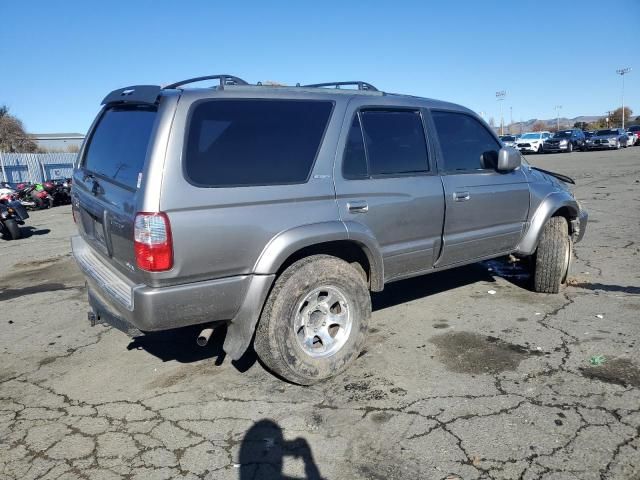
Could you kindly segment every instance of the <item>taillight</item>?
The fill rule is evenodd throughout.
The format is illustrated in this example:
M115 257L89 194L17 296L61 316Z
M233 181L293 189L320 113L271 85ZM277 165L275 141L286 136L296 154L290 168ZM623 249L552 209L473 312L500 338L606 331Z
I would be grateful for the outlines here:
M173 265L173 257L172 240L169 220L165 213L160 212L158 213L138 213L135 218L134 229L134 246L137 266L141 269L153 272L163 271L171 269Z

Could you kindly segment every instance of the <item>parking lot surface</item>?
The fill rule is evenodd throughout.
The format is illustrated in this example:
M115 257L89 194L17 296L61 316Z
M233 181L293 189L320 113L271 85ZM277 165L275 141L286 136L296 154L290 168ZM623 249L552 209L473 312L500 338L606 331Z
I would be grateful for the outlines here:
M235 364L222 353L223 331L217 331L207 348L196 347L197 328L133 339L109 327L88 325L85 284L71 257L68 238L76 232L68 206L32 213L21 241L0 241L0 479L210 478L215 479L307 478L344 479L640 479L640 147L617 151L528 156L530 163L575 177L577 197L591 213L585 240L576 247L569 285L558 295L534 294L526 288L526 272L506 260L487 262L392 284L374 298L374 312L365 352L344 375L307 389L285 383L266 372L251 353Z

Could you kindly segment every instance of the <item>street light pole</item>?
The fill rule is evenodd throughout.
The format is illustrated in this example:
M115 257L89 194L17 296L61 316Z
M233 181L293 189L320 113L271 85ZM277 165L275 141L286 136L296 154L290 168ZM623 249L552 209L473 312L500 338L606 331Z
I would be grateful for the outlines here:
M504 136L504 126L503 111L502 100L503 102L505 95L506 97L506 92L507 91L504 90L496 92L496 98L499 103L500 101L500 134Z
M557 131L558 133L560 129L559 120L559 116L560 110L562 107L562 105L557 105L554 107L557 113Z
M510 106L510 119L509 130L509 134L512 134L513 116L512 113L512 106Z
M628 73L633 69L629 67L624 67L626 68L617 69L616 72L618 74L622 77L622 129L624 129L625 112L624 101L624 75Z

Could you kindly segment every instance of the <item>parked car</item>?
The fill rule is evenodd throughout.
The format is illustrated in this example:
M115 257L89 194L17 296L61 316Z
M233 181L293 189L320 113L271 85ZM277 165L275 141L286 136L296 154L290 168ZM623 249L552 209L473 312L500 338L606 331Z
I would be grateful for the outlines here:
M629 139L625 131L620 128L615 128L609 129L598 130L592 138L590 143L587 144L588 149L594 150L595 149L617 149L627 146Z
M132 334L200 324L199 344L206 344L216 322L228 323L223 348L232 359L240 359L252 341L263 364L281 377L300 384L312 384L343 371L364 348L371 311L370 292L380 291L391 282L511 253L530 260L533 288L540 292L555 293L566 280L574 243L584 236L588 216L565 183L571 179L527 165L517 150L503 146L491 128L471 110L451 103L381 92L367 82L342 82L291 87L251 85L236 77L215 74L165 86L130 86L108 94L81 150L73 174L72 209L80 234L72 238L72 252L87 279L91 322L106 322ZM216 88L187 88L195 81L216 80ZM329 88L349 83L354 89Z
M626 130L634 135L634 139L632 143L629 144L632 145L640 145L640 125L633 125Z
M515 147L516 141L516 137L512 135L503 135L499 137L502 142L505 146Z
M542 153L544 148L544 143L551 137L551 133L547 131L542 132L532 132L524 133L517 141L516 145L519 151L523 153Z
M586 138L582 130L576 129L568 129L570 130L565 130L554 133L553 136L544 143L544 153L559 152L564 152L571 153L574 149L585 150L586 146L585 142Z

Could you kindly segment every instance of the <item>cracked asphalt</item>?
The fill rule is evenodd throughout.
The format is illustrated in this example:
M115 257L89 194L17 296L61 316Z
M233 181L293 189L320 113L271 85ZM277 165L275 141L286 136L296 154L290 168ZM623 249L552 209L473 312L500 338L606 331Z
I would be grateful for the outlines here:
M585 240L576 246L569 285L558 295L535 294L526 289L527 275L518 264L501 259L393 284L374 297L374 313L365 352L344 375L308 389L284 383L266 372L250 353L236 365L222 354L223 330L217 331L207 348L197 347L195 329L131 339L116 330L87 324L84 282L70 256L69 237L75 230L68 206L33 213L22 241L0 241L0 479L247 479L276 478L375 479L640 479L640 147L618 151L529 156L530 163L573 176L577 180L576 195L591 213ZM602 365L591 365L590 357L604 356Z

